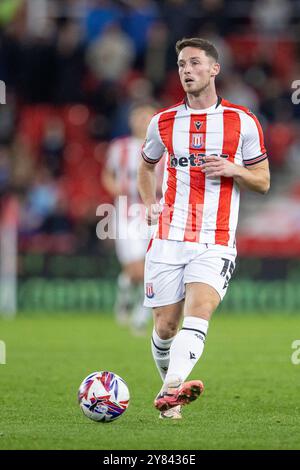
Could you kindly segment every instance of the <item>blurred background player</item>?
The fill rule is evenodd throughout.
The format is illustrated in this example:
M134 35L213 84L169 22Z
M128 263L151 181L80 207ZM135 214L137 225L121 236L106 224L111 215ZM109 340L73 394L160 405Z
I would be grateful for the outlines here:
M107 157L107 163L102 175L102 181L105 188L114 199L117 212L117 236L115 241L116 253L122 268L118 278L118 285L115 306L115 313L117 321L121 324L131 323L131 326L136 333L144 333L151 312L149 308L143 306L143 295L144 259L151 232L145 221L143 212L136 215L129 212L139 208L133 204L139 204L141 212L143 208L137 188L137 170L140 157L140 152L145 138L147 127L156 109L154 105L149 103L139 103L132 106L129 116L129 125L131 132L130 136L115 139L108 148ZM158 174L162 175L161 164L158 170ZM126 231L121 235L122 229ZM125 203L124 197L128 198Z

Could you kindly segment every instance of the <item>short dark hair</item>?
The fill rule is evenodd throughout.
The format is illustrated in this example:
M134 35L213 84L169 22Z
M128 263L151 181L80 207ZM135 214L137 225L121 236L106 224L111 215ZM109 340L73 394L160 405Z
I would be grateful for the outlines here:
M205 39L199 38L184 38L182 39L177 41L175 46L177 55L178 56L181 51L186 47L193 47L198 48L206 53L207 56L212 57L217 63L219 57L218 52L214 45L209 41Z

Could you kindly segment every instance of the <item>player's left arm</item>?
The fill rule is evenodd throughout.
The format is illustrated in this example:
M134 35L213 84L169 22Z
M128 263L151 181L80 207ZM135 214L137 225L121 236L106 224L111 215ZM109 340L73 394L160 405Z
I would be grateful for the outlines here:
M235 164L219 156L207 156L205 159L205 163L201 166L202 172L206 174L207 177L232 177L240 186L263 194L267 193L270 187L270 174L268 160L266 159L256 164L246 167Z
M228 159L218 156L207 156L201 170L209 177L231 177L241 186L263 194L267 193L270 187L270 175L267 154L264 143L263 131L259 122L255 115L248 111L240 115L241 123L241 153L244 166L236 164Z

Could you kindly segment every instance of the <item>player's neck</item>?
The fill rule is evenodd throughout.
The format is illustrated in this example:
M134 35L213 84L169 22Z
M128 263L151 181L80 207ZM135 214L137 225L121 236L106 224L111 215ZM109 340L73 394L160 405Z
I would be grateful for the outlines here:
M216 91L217 90L212 90L212 91L204 93L202 93L198 96L197 96L187 93L186 97L187 105L192 109L204 109L209 108L215 104L217 103L218 97Z

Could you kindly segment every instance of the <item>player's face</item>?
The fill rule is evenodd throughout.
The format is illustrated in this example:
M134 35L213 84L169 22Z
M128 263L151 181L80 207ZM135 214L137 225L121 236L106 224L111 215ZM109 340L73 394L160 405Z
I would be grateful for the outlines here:
M205 51L191 47L185 47L180 53L178 57L178 66L181 83L185 92L197 96L211 84L214 78L219 73L219 64L216 63L213 58L207 56Z
M130 117L130 127L133 135L138 138L143 139L145 138L148 126L154 113L155 113L155 109L151 106L142 106L144 107L139 107L132 111Z

